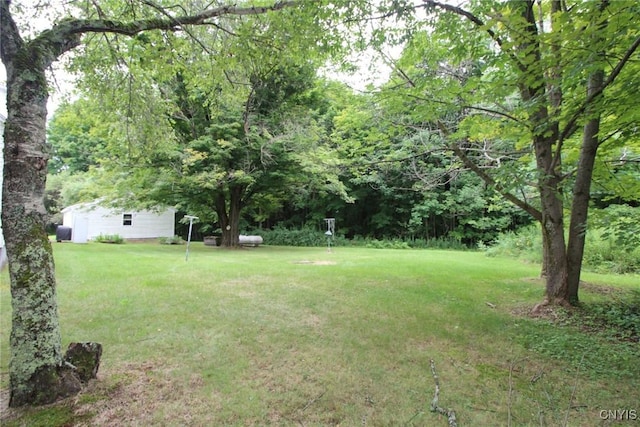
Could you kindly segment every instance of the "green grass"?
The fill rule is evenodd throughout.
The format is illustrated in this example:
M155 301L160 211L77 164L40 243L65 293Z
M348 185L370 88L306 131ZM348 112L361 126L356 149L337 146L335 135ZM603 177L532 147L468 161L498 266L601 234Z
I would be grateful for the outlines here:
M587 333L575 322L556 322L519 315L543 298L538 266L471 252L337 248L331 253L322 248L267 247L230 251L192 243L189 261L185 262L185 247L129 243L122 245L54 244L58 282L59 308L65 348L70 341L97 341L105 346L98 380L79 397L48 407L5 411L3 425L32 425L47 416L49 426L86 425L417 425L446 425L446 418L428 411L435 387L429 360L434 361L440 380L440 406L454 408L460 424L477 426L600 425L600 410L640 409L640 353L637 343L617 342L608 331ZM10 328L10 297L6 271L0 276L1 386L7 389L8 332ZM640 287L638 276L608 276L589 274L587 280L597 285L613 285L623 293ZM607 295L585 290L581 295L586 304L602 301Z

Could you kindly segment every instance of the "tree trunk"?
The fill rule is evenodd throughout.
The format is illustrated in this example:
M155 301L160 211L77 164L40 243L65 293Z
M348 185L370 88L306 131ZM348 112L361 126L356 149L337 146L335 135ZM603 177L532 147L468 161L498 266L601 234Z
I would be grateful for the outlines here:
M568 260L568 299L573 305L579 302L578 294L587 228L587 221L590 197L590 189L595 161L599 144L598 136L601 116L597 115L590 118L584 126L583 138L573 191L573 196L567 254ZM604 73L601 69L589 75L587 96L601 90L604 80Z
M45 146L47 89L44 71L9 67L7 94L9 116L5 124L4 141L4 169L2 222L8 255L12 300L12 327L10 339L11 356L9 368L10 392L10 406L20 406L26 404L44 404L77 392L80 386L79 382L64 368L57 309L56 286L52 248L45 230L46 212L44 205L44 196L47 168L47 155Z
M239 228L240 216L242 205L242 197L245 189L241 186L232 186L228 193L228 206L224 192L220 192L216 200L216 212L218 216L218 221L222 232L221 247L234 248L239 247Z
M568 269L564 231L563 205L561 187L561 179L557 171L554 167L552 148L555 137L534 136L534 144L538 173L538 186L541 198L541 216L543 251L543 268L546 280L545 299L541 305L552 304L568 305Z
M546 280L545 299L544 304L556 304L565 305L569 302L568 297L568 285L567 281L568 273L562 209L562 203L558 195L554 193L550 188L543 192L552 194L543 195L543 198L552 199L556 200L547 200L546 206L543 205L543 217L542 228L544 249L542 254L546 254L544 261L545 265Z
M546 275L545 299L542 304L559 304L564 305L568 303L567 262L564 229L564 218L562 189L561 154L553 152L559 142L559 127L558 118L554 115L550 115L549 111L556 111L562 98L559 86L548 92L545 83L545 71L536 65L542 61L540 33L535 18L533 1L517 3L527 24L524 31L518 35L519 40L518 51L527 58L519 65L522 71L520 90L523 101L531 103L533 107L530 122L533 133L533 144L536 160L537 180L541 206L541 221L543 237L543 270Z

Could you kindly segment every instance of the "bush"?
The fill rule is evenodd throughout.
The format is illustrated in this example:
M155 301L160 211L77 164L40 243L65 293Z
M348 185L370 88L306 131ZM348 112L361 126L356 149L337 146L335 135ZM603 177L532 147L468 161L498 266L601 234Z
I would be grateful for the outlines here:
M603 229L597 229L588 232L585 246L584 265L588 269L600 272L610 272L619 274L640 272L640 247L636 247L632 249L625 245L621 245L616 238Z
M587 234L583 262L583 269L599 272L620 274L640 272L640 247L631 248L627 245L621 245L618 238L605 229L590 229ZM509 232L501 234L493 245L480 244L479 249L485 251L488 256L506 256L521 259L530 262L542 263L542 249L541 234L539 226L529 226L514 232Z
M101 243L121 244L124 243L124 240L120 235L116 234L107 235L103 234L99 234L94 240Z
M532 225L522 228L515 232L511 231L500 234L493 245L488 246L483 243L479 245L480 249L485 251L488 256L507 256L522 259L529 262L534 262L538 263L542 262L542 240L540 228L536 225Z
M185 243L185 241L179 236L176 235L172 237L163 237L159 239L159 243L161 244L172 245L181 245Z
M365 247L369 248L384 249L411 249L408 243L404 241L396 239L392 240L383 240L373 239L366 242Z
M282 227L276 227L270 230L266 229L254 230L246 234L250 235L254 234L263 236L264 244L279 246L293 246L312 247L327 246L328 242L328 238L323 232L313 228L306 227L299 229L289 229ZM345 245L346 241L342 236L331 236L331 245Z

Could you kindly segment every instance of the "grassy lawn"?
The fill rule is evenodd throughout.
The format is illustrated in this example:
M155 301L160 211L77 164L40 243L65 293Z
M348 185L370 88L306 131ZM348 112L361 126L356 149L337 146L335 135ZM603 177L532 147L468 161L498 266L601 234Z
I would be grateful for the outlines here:
M336 249L267 247L229 251L192 243L189 261L185 262L185 247L152 244L80 245L54 244L58 282L59 308L65 348L70 341L96 341L103 344L104 352L98 380L79 396L45 408L13 410L3 409L2 425L55 426L87 425L164 426L245 425L446 426L446 417L428 411L436 389L429 362L433 359L440 381L439 405L454 409L460 426L610 425L599 416L602 410L636 410L640 418L640 350L637 343L613 341L613 334L594 334L545 318L531 318L523 314L543 297L538 267L472 252L346 248ZM581 299L591 303L640 288L640 277L589 275ZM6 391L10 317L10 297L7 271L0 274L1 387Z

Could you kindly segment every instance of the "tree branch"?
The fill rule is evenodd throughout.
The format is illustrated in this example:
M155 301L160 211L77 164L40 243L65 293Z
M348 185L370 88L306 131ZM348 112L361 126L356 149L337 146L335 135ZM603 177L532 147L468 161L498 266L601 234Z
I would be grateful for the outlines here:
M537 209L526 202L520 199L505 189L503 185L499 183L479 166L468 157L464 151L456 143L451 143L449 146L465 165L468 168L478 175L485 183L491 186L506 199L523 210L531 215L535 220L542 221L542 213ZM446 137L449 133L442 123L438 123L440 129Z
M189 25L216 25L211 20L222 16L231 15L238 16L257 15L299 5L298 1L283 1L275 3L271 6L251 7L223 6L206 10L197 14L163 18L144 19L127 22L120 22L107 19L79 19L65 20L55 25L49 30L44 31L33 41L34 45L46 46L52 49L52 53L56 57L78 45L80 35L88 33L113 33L132 36L144 31L153 30L162 30L175 31ZM8 6L2 1L3 20ZM52 41L58 41L57 46ZM162 12L168 16L166 10ZM151 1L146 4L152 5Z
M488 108L470 105L463 104L458 106L462 109L474 110L479 111L493 115L503 117L513 121L517 123L522 123L522 121L516 117L504 112ZM444 105L457 105L451 102L442 101L434 99L429 99L421 97L416 95L408 94L407 97L415 99L420 101L431 102Z
M3 63L8 66L17 52L24 44L24 42L20 35L17 25L13 19L9 9L9 1L0 0L0 57Z
M436 372L434 359L431 359L430 362L431 372L434 379L435 385L435 393L430 406L431 412L436 412L447 417L449 427L457 427L457 421L455 411L451 409L445 409L439 406L439 397L440 387L439 378Z
M612 84L630 59L640 46L640 37L638 37L627 50L624 55L612 70L608 77L600 88L589 95L568 121L559 137L559 141L562 142L571 136L578 128L577 121L585 112L592 102L602 94L606 88Z
M432 8L437 8L456 14L465 18L474 24L478 27L483 29L500 48L505 53L510 57L521 71L526 71L526 68L511 51L510 53L504 49L504 43L501 37L494 31L486 26L485 22L470 12L459 7L444 3L442 3L432 0L423 0L423 6L425 9Z

